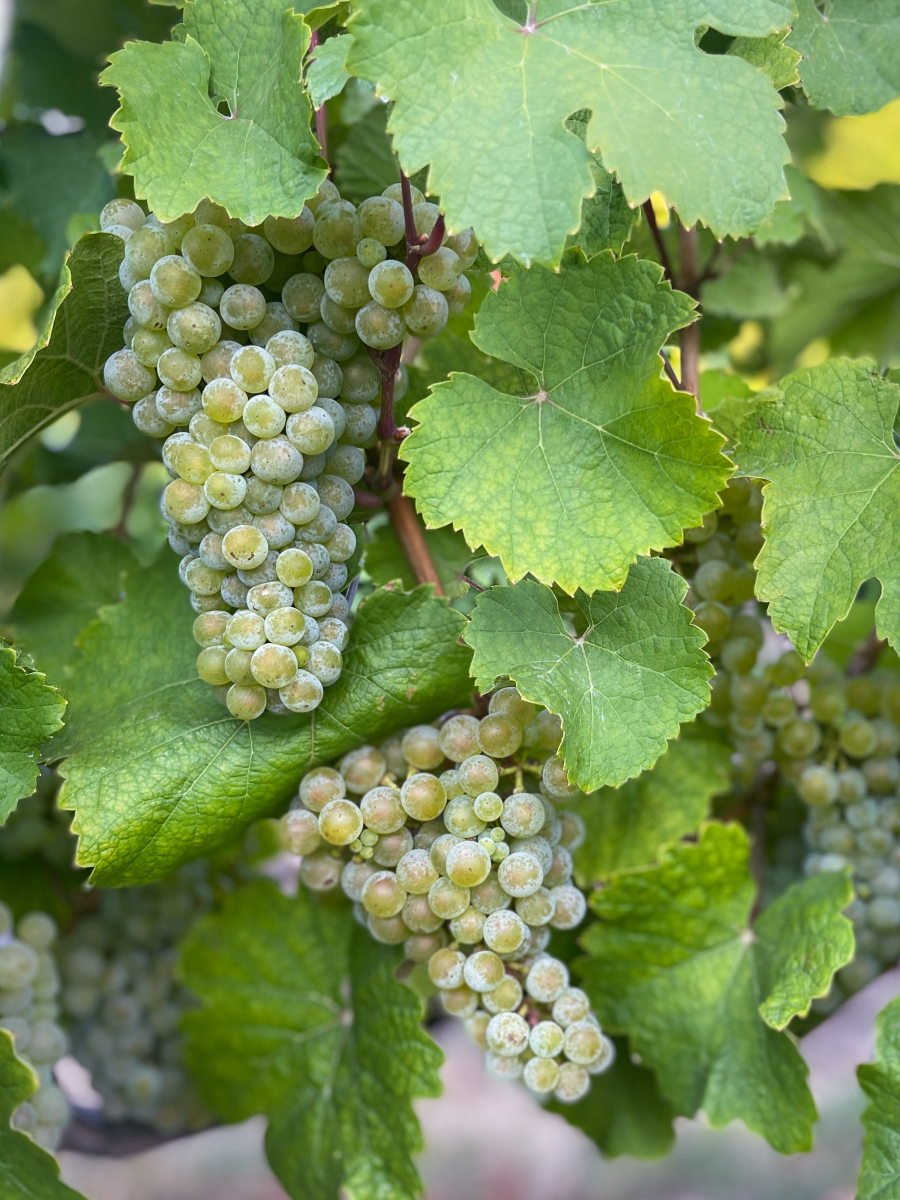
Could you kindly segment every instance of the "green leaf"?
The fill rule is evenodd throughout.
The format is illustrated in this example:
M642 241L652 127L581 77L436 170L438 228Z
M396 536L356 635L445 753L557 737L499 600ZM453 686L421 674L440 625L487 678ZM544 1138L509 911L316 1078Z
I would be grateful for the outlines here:
M789 164L785 168L785 174L790 192L790 198L779 202L775 207L771 219L763 223L753 234L753 244L760 248L770 245L792 245L808 234L815 235L830 249L831 240L825 228L821 190L815 184L795 168Z
M27 582L8 618L14 640L28 651L53 683L63 687L78 653L75 642L86 626L97 617L99 608L122 601L126 571L138 571L138 564L130 549L116 536L81 532L63 535L54 545L51 556L41 564Z
M584 1099L573 1105L550 1104L550 1108L581 1130L595 1142L605 1157L613 1158L625 1155L640 1159L653 1159L665 1156L672 1148L675 1138L672 1122L675 1115L671 1106L662 1096L653 1073L642 1066L632 1062L624 1039L615 1039L617 1055L614 1065L602 1074L593 1078L590 1091Z
M311 34L302 17L284 8L283 0L250 0L238 5L226 0L188 0L184 12L183 40L164 43L131 42L113 56L100 81L119 89L121 107L111 122L127 146L121 169L134 177L136 191L164 221L193 210L206 195L225 206L231 214L252 226L261 223L267 215L295 216L327 175L310 128L311 107L299 77ZM228 107L226 116L215 105L220 98Z
M16 1056L11 1035L4 1029L0 1029L0 1197L4 1200L84 1200L84 1198L59 1180L59 1166L53 1156L42 1149L26 1134L10 1128L9 1121L14 1110L38 1088L38 1080L33 1070Z
M797 14L787 43L803 55L799 70L805 92L815 107L830 109L838 115L857 115L878 110L900 95L900 8L896 0L796 0Z
M702 372L700 378L700 400L703 411L711 418L714 427L729 439L733 439L739 426L758 406L759 398L740 376L728 373L719 369L709 369Z
M358 0L350 25L354 38L347 69L372 82L395 103L389 124L403 166L410 174L430 164L429 191L438 193L452 230L473 225L494 262L508 254L525 263L558 261L568 234L577 228L583 198L595 192L588 151L597 150L635 208L659 189L677 209L685 227L701 219L719 236L744 236L762 222L785 192L782 167L787 158L778 94L766 76L738 57L705 55L694 42L698 25L712 23L724 33L765 36L789 24L794 6L786 0L746 0L740 6L696 0L632 0L627 6L596 2L570 6L538 0L535 26L518 24L488 0ZM578 109L592 109L586 146L565 128L566 119Z
M779 91L799 83L798 64L801 58L801 54L784 43L790 30L784 29L766 37L756 38L743 36L735 38L728 50L727 54L738 56L766 74Z
M314 58L307 72L307 84L311 101L314 108L319 108L329 99L339 94L350 76L346 70L347 55L352 39L346 36L331 37L315 49Z
M604 167L599 154L589 153L589 165L596 189L593 195L585 198L582 204L580 225L576 233L568 235L566 247L579 246L588 258L604 250L612 250L616 255L620 254L640 214L629 206L621 185ZM567 119L565 127L585 141L591 114L587 110Z
M788 302L775 260L766 253L750 248L738 258L726 273L704 284L702 290L703 313L742 321L776 318L784 312Z
M728 789L730 782L730 748L724 741L704 736L689 736L690 726L677 741L672 742L652 767L618 788L605 788L572 804L585 822L586 838L574 857L579 882L586 888L620 870L642 866L656 861L661 847L697 830L709 814L710 801L716 795Z
M69 410L103 393L103 367L107 357L122 346L122 329L128 316L127 300L117 274L124 251L122 241L114 235L99 233L82 237L64 265L60 283L45 326L34 348L0 372L0 466L29 438Z
M388 114L386 106L377 104L353 125L335 153L335 181L342 195L358 205L369 196L381 194L388 186L399 181L400 172L386 128Z
M453 522L471 544L499 557L512 580L529 573L569 591L619 588L636 556L682 541L682 528L696 525L715 505L730 468L721 453L722 440L695 411L694 400L660 377L659 350L671 332L693 320L693 301L663 283L658 265L629 256L618 261L607 251L587 261L575 250L557 274L540 267L518 273L487 296L476 317L472 341L482 352L511 363L535 378L526 396L507 394L468 374L453 375L410 411L419 424L401 448L409 464L405 487L430 527Z
M0 141L0 165L6 184L6 195L19 216L30 221L45 243L46 251L39 271L56 279L67 248L66 229L72 213L97 213L114 194L112 182L99 157L99 141L90 134L82 133L54 137L33 126L11 128Z
M872 363L837 359L791 375L778 385L778 401L761 404L741 427L736 452L741 474L771 480L764 490L763 528L767 541L757 561L757 596L769 604L769 614L777 631L788 633L799 653L809 662L835 622L845 617L862 582L875 575L882 581L882 595L875 612L879 633L900 646L900 538L895 531L900 495L900 461L893 433L900 397L900 388L875 374Z
M186 1014L187 1058L205 1099L228 1121L239 1121L259 1112L269 1117L266 1145L269 1161L290 1196L300 1200L334 1200L339 1194L353 1200L414 1200L422 1189L411 1157L423 1146L412 1100L439 1095L440 1051L420 1027L423 1006L415 994L392 976L403 954L375 942L354 920L348 905L339 909L318 904L303 887L295 899L286 898L273 883L258 882L235 893L220 914L202 919L183 948L185 982L202 1001L202 1009Z
M862 1162L856 1200L898 1200L900 1196L900 998L895 998L883 1009L877 1020L876 1062L860 1065L857 1071L859 1082L869 1101L862 1118L865 1131Z
M606 888L593 894L591 904L600 920L582 938L590 957L580 961L584 982L603 1027L629 1036L631 1047L656 1074L663 1094L681 1115L692 1115L702 1107L714 1128L739 1118L783 1154L810 1149L816 1110L805 1081L806 1068L793 1040L778 1030L828 990L833 972L853 957L852 925L840 912L854 895L848 877L823 873L791 887L768 908L751 929L749 919L756 889L749 868L749 841L740 825L707 825L696 845L676 845L664 852L659 867L620 874Z
M472 668L478 690L488 692L498 677L509 675L526 698L543 705L562 717L564 735L560 750L571 776L585 792L607 784L617 785L655 762L682 722L690 720L709 703L712 669L702 648L706 637L692 622L692 612L681 604L688 586L665 559L640 559L631 569L622 591L576 595L576 603L587 628L577 638L565 625L552 590L528 579L512 587L491 588L478 596L465 638L475 651Z
M44 675L35 671L28 671L17 665L15 648L0 645L0 824L6 819L19 800L33 792L38 773L38 753L42 745L61 728L65 703L56 689L48 685Z
M255 820L284 806L306 769L417 720L430 720L448 708L470 702L469 652L457 642L465 620L422 586L409 595L382 590L369 597L358 611L340 681L327 689L322 704L311 716L264 716L248 725L230 716L196 675L191 609L169 554L149 570L128 572L125 582L126 600L107 609L80 637L81 652L64 689L70 704L65 732L52 744L57 756L70 756L60 769L66 780L60 804L76 811L72 829L80 835L79 864L95 866L94 880L105 885L127 885L162 877L179 865L228 841Z

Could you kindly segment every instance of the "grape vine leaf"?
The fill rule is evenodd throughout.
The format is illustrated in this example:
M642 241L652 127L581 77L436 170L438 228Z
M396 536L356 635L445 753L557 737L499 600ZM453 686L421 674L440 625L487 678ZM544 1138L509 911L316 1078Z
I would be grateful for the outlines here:
M819 874L789 888L750 926L756 887L749 869L749 839L740 825L709 824L696 844L678 844L665 850L657 867L618 874L608 887L592 894L591 905L599 919L581 939L590 957L579 961L584 985L605 1028L629 1036L631 1047L656 1074L663 1094L681 1115L692 1115L702 1107L714 1128L739 1118L783 1154L810 1149L816 1110L805 1081L806 1067L793 1040L782 1032L793 1016L806 1012L812 1000L828 991L834 971L849 961L853 953L852 926L840 912L852 900L852 886L845 874Z
M618 256L640 216L640 210L629 207L623 188L614 175L606 170L599 155L589 151L589 165L596 191L582 201L581 218L578 230L567 238L566 247L580 246L587 258L609 248ZM591 115L590 110L583 110L567 119L565 127L585 142Z
M900 387L880 377L871 362L834 359L814 368L797 372L777 384L777 399L761 405L739 428L736 453L740 474L770 480L764 490L763 528L767 541L757 560L757 597L769 603L769 614L777 631L786 632L805 661L810 661L834 623L845 617L862 582L875 575L882 581L882 595L875 612L879 633L900 647L900 540L896 532L896 517L900 503L900 458L893 432L900 402Z
M858 1066L858 1080L869 1101L862 1118L865 1131L862 1162L856 1200L896 1200L900 1195L900 1082L900 998L895 998L879 1014L877 1021L876 1061Z
M895 0L796 0L797 15L786 43L802 54L799 70L804 90L815 107L829 109L838 115L858 115L879 110L900 95L900 8Z
M187 0L178 39L165 43L131 42L112 56L100 82L118 88L121 105L111 122L127 146L121 169L134 177L136 193L165 221L190 211L207 195L250 226L260 224L267 215L294 217L328 174L310 127L312 109L301 79L302 63L311 35L302 18L280 0L251 0L237 5L227 0ZM229 112L225 116L216 105L224 100Z
M661 269L654 263L603 252L586 261L578 250L569 252L559 273L540 267L518 272L487 296L476 316L472 341L482 352L513 364L535 378L526 395L510 394L468 374L454 374L409 411L418 424L400 451L409 464L405 486L428 525L461 528L471 546L484 545L488 553L499 556L511 580L529 573L570 593L620 587L637 555L681 542L683 528L694 526L712 509L731 468L721 452L723 441L695 411L694 399L660 378L659 350L670 334L694 318L694 302L661 281Z
M124 253L123 242L112 234L94 233L81 238L63 265L60 284L35 347L0 372L0 466L29 438L63 414L89 399L104 393L103 366L107 357L123 346L122 329L128 316L127 300L117 274Z
M16 1055L11 1034L0 1028L0 1196L5 1200L84 1200L83 1196L67 1186L59 1178L59 1165L51 1154L42 1149L26 1134L10 1127L10 1118L17 1107L31 1096L38 1087L38 1080L33 1070Z
M553 1103L549 1106L593 1140L607 1159L624 1155L640 1159L653 1159L665 1156L672 1147L675 1137L673 1126L674 1110L661 1094L653 1073L641 1065L632 1062L625 1039L616 1038L616 1060L612 1067L592 1080L591 1089L585 1098L573 1105Z
M359 609L339 682L327 689L321 706L310 716L264 716L248 725L230 716L196 675L191 608L177 580L174 561L167 554L151 568L127 573L124 601L109 608L79 638L81 651L63 688L70 705L63 734L51 744L65 778L60 805L76 810L72 829L80 836L78 862L95 868L93 878L104 885L129 885L164 876L177 866L230 839L255 820L286 804L303 771L316 762L330 761L352 747L470 701L469 652L457 643L465 620L423 586L409 595L385 589L373 593Z
M47 684L45 676L38 671L28 671L18 664L16 650L0 643L0 824L6 819L19 800L33 792L38 773L38 753L42 745L62 727L65 702L56 689Z
M202 1093L224 1120L239 1121L261 1111L270 1118L265 1142L269 1161L290 1196L300 1200L330 1200L339 1195L358 1200L414 1200L422 1189L411 1157L423 1146L412 1100L439 1095L441 1052L421 1028L422 1006L419 997L393 977L403 953L379 944L353 918L349 907L323 906L302 887L296 898L287 898L270 882L256 882L232 895L219 914L202 919L183 946L182 961L186 982L203 1006L185 1017L188 1061Z
M759 402L759 394L754 392L740 376L711 368L700 373L700 400L702 409L713 422L713 426L732 441L739 426L756 408Z
M617 788L605 788L572 804L585 823L586 838L574 855L576 873L581 884L586 888L618 871L648 864L657 860L662 846L697 830L709 814L710 801L716 795L728 790L730 783L730 747L713 733L687 726L650 768Z
M64 687L70 668L77 656L76 640L86 626L97 618L100 607L115 604L123 599L126 572L138 570L138 563L129 547L116 535L80 532L65 534L55 542L52 552L27 581L7 619L14 641L31 654L53 684Z
M799 83L798 64L801 58L801 54L784 43L789 30L785 29L766 37L754 38L744 36L736 37L728 49L727 54L739 56L766 74L779 91L785 88Z
M677 209L685 227L702 220L720 237L746 235L762 222L785 192L783 164L789 158L782 135L781 100L766 75L738 57L704 54L695 43L696 28L708 23L724 33L763 37L790 24L794 5L787 0L746 0L740 5L702 0L633 0L627 5L590 2L572 6L538 0L532 17L522 25L486 0L357 0L349 26L354 38L347 69L372 82L395 103L388 127L408 174L430 165L429 190L438 193L452 230L473 225L494 262L508 254L525 263L557 263L568 234L577 229L582 199L595 191L587 151L597 150L635 208L659 189ZM585 145L565 129L566 118L584 107L593 111Z
M315 56L307 71L307 86L313 107L318 109L329 99L339 94L350 77L346 70L347 53L352 39L347 36L331 37L315 49Z
M712 668L703 649L705 635L692 622L692 612L682 604L687 585L664 558L637 560L620 592L577 593L575 598L585 629L577 636L567 629L552 590L531 580L483 591L477 598L465 637L475 651L472 668L478 690L488 692L498 677L510 676L527 699L543 705L562 717L563 737L560 749L570 775L585 792L609 784L616 786L654 763L681 723L690 720L709 703Z

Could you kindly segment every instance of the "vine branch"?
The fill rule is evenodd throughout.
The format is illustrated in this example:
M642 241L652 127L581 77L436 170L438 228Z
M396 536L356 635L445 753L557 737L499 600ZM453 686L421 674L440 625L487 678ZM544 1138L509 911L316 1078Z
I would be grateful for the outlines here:
M327 108L323 105L314 110L316 131L316 135L320 146L321 156L327 162L329 161L328 150ZM310 54L319 46L319 35L317 30L311 33L309 49ZM329 176L331 173L331 169L329 164Z
M674 275L669 255L660 231L651 201L647 199L642 207L657 248L666 278L674 284Z
M399 495L386 503L392 525L399 539L416 584L431 583L437 596L444 596L444 589L425 540L423 531L411 501L403 495Z

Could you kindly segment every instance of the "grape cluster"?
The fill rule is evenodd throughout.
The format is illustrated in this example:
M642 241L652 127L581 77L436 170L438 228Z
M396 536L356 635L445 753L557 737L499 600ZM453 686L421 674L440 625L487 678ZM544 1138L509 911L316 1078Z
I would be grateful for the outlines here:
M0 1027L11 1034L18 1055L32 1066L40 1080L38 1090L14 1112L12 1126L30 1133L37 1142L51 1152L56 1150L69 1115L68 1101L54 1082L53 1066L67 1051L67 1038L58 1021L60 981L53 952L58 930L54 918L43 912L30 912L15 923L10 909L0 901Z
M737 781L750 787L763 762L778 766L778 779L804 801L808 815L802 832L806 853L801 869L807 874L851 868L857 896L847 911L855 926L857 953L854 961L840 971L824 1009L831 1008L900 958L900 681L890 671L851 678L821 652L808 668L793 648L761 666L757 661L765 642L766 624L752 598L753 574L748 565L763 544L758 520L763 496L750 481L736 479L723 492L723 509L685 537L689 548L674 553L690 583L689 601L694 605L695 620L707 633L717 670L704 720L726 731L737 753Z
M72 1052L91 1072L93 1086L103 1099L103 1118L109 1122L135 1121L167 1134L198 1129L209 1123L210 1117L197 1098L182 1060L181 1016L193 1002L176 979L177 944L194 920L212 905L212 893L200 864L193 864L163 883L101 893L99 912L79 921L61 943L62 1007L72 1027Z
M172 548L181 556L180 577L193 596L199 677L218 690L233 716L252 720L263 713L310 712L322 701L323 689L339 678L348 637L347 564L356 551L356 535L345 522L354 507L353 485L363 477L366 448L375 444L383 374L369 356L398 346L407 334L425 338L441 331L450 314L463 310L472 291L463 271L474 262L478 249L471 229L456 235L417 262L417 279L406 264L405 216L398 183L355 207L327 180L295 219L271 217L252 231L208 199L174 222L164 223L132 201L115 199L102 211L101 227L126 242L120 276L131 314L124 330L125 347L110 356L103 371L107 389L122 401L133 402L134 423L147 435L165 439L161 456L172 478L162 498ZM431 235L440 212L414 188L412 214L418 236ZM406 383L402 369L395 382L396 395Z
M585 836L582 820L563 806L579 794L556 751L562 734L559 719L523 700L514 687L496 691L483 720L467 714L452 715L440 725L418 725L378 747L364 746L345 755L336 768L318 767L306 774L283 822L284 844L299 856L301 882L315 891L341 888L354 905L358 920L382 943L403 944L408 959L425 965L448 1013L460 1017L487 1054L489 1069L504 1078L522 1078L532 1091L572 1103L588 1092L591 1074L604 1070L612 1063L613 1045L602 1033L583 991L570 986L567 965L546 953L552 930L576 929L586 915L586 899L572 880L572 852ZM524 790L525 775L534 776L533 791Z

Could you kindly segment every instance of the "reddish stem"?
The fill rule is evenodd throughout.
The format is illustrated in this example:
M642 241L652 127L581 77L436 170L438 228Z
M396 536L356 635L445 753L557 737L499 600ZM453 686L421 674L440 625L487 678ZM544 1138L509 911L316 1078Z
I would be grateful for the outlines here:
M669 281L674 283L674 276L667 250L658 226L655 213L651 201L647 200L643 205L643 210L656 245L665 274Z
M406 496L398 495L387 504L392 525L400 541L414 578L417 584L430 583L434 586L435 594L443 597L444 591L425 539L423 531L411 501Z
M321 157L328 162L328 140L327 113L324 105L315 110L315 118L316 134L320 147ZM310 40L309 50L311 54L319 45L319 36L317 30L312 32Z
M695 322L681 330L680 336L681 348L681 375L683 388L695 397L698 412L700 412L699 389L700 330L699 323ZM680 277L678 282L681 290L696 298L698 278L698 232L695 224L689 230L679 225Z

